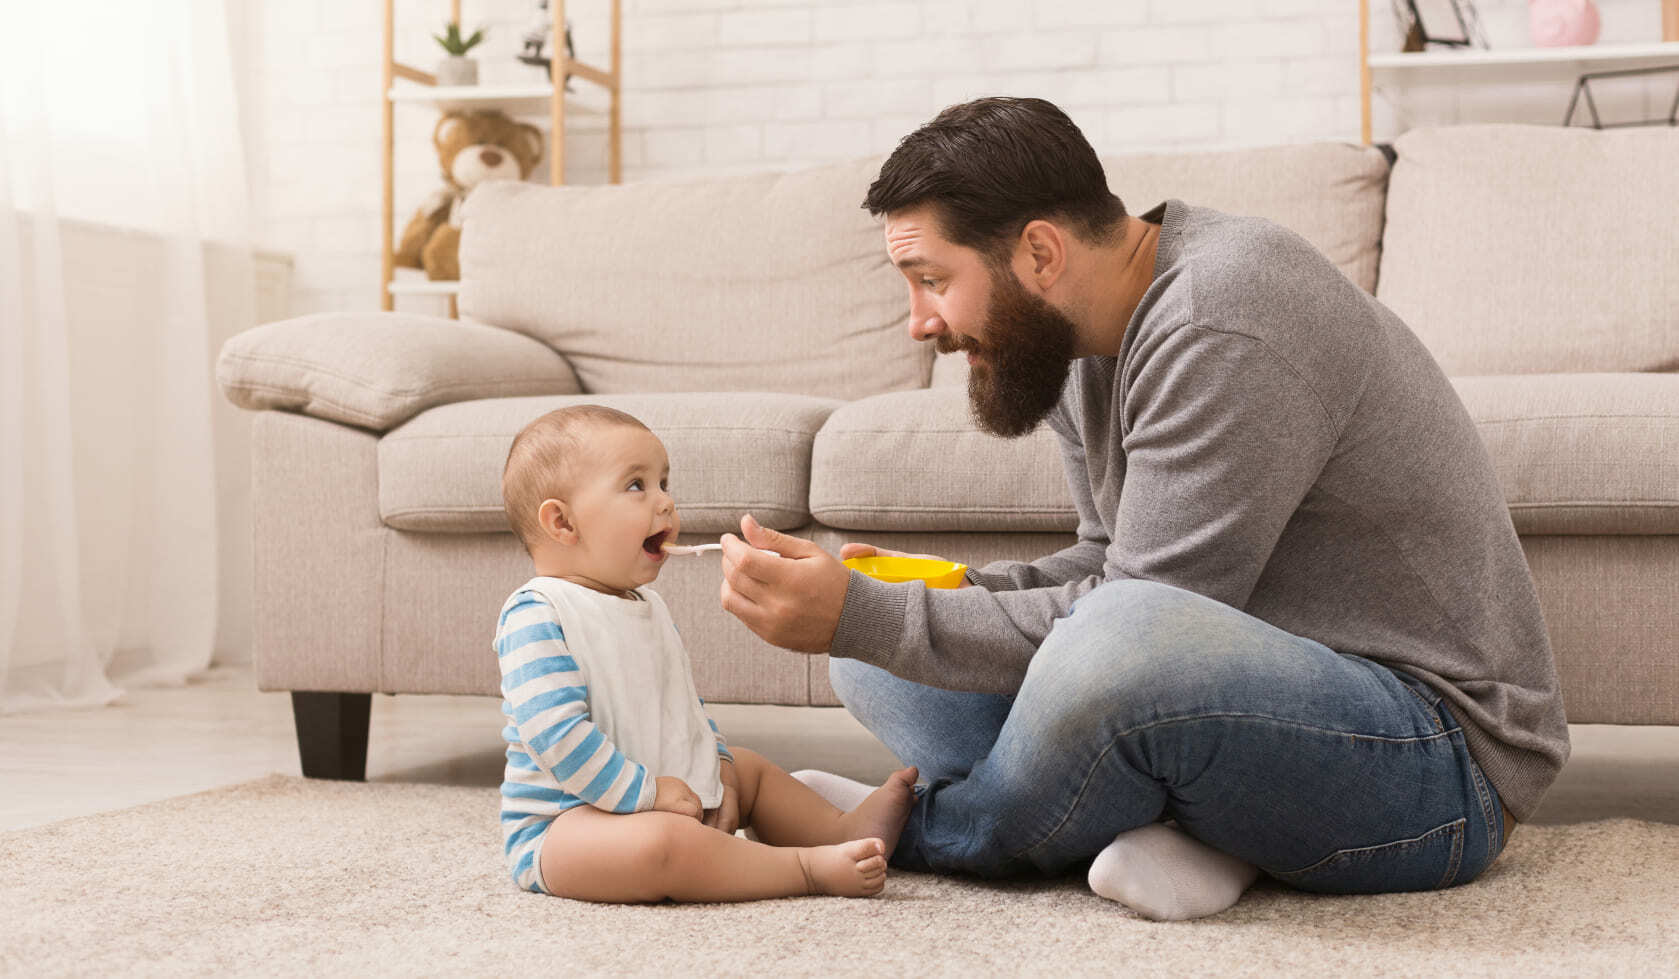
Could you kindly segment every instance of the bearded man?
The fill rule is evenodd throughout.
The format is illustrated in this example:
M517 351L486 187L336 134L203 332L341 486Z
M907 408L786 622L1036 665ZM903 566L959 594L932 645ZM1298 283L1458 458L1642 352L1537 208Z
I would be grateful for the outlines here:
M1083 135L1063 112L1044 100L993 98L952 107L898 144L864 201L883 222L886 252L909 282L911 335L969 357L971 406L981 427L1014 438L1046 421L1058 437L1079 519L1076 544L1031 562L1002 561L970 571L961 590L882 583L853 572L812 544L742 521L744 539L725 536L723 607L772 644L831 655L832 683L850 712L926 779L891 861L907 869L999 876L1087 871L1092 889L1154 918L1191 918L1228 908L1260 872L1302 890L1354 893L1443 888L1471 881L1498 857L1516 821L1531 815L1569 753L1556 670L1531 578L1483 443L1448 380L1412 331L1299 236L1273 223L1168 200L1140 217L1128 214ZM876 552L853 542L842 557Z

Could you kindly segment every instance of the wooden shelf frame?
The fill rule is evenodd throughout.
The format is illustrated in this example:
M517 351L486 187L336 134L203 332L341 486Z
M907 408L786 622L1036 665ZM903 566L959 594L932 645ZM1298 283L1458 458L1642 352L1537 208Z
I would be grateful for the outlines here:
M551 14L549 120L549 182L556 187L564 184L567 101L565 82L574 76L598 85L608 92L608 167L610 183L617 184L622 180L621 124L622 55L622 0L610 0L610 67L604 70L569 57L565 42L566 0L549 0ZM398 78L438 89L436 75L396 61L394 54L395 17L393 0L384 0L383 68L381 82L382 146L382 269L379 307L386 312L394 309L394 294L447 294L450 298L450 316L457 315L455 295L459 283L431 283L420 289L418 283L404 284L393 290L395 230L394 183L394 108L397 101L419 101L398 96L393 86ZM450 23L460 24L461 0L450 0ZM444 89L432 101L448 100L456 89ZM513 98L540 97L527 92Z

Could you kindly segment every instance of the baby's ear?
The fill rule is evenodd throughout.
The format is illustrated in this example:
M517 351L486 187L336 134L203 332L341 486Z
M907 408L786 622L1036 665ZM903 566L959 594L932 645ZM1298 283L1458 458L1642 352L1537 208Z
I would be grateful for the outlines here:
M551 498L543 501L539 508L538 521L543 533L557 543L570 544L575 542L577 535L570 512L563 501Z

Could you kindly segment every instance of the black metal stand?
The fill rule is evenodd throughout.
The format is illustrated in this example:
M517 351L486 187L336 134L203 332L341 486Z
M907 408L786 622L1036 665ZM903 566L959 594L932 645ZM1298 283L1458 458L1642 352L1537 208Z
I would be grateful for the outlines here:
M291 695L302 771L309 778L364 781L368 741L371 693L353 693L293 691Z
M1579 76L1562 125L1567 128L1572 126L1576 110L1583 97L1592 121L1591 128L1600 129L1661 125L1674 126L1679 125L1679 87L1676 87L1675 97L1666 117L1627 122L1605 123L1601 120L1589 86L1590 81L1603 78L1661 74L1668 73L1679 73L1679 65L1626 69L1587 73Z

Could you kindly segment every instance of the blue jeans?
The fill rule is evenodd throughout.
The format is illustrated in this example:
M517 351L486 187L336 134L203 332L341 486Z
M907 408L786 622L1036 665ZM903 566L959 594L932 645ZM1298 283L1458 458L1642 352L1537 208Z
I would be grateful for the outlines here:
M1280 881L1304 890L1350 893L1437 889L1469 882L1503 850L1503 805L1468 752L1463 733L1439 695L1415 677L1291 634L1207 597L1148 581L1118 580L1103 584L1082 597L1041 643L1015 696L955 692L912 683L855 660L831 660L832 683L847 708L905 763L919 766L924 782L891 862L906 869L994 876L1062 873L1086 864L1120 832L1168 818L1193 837L1255 865Z

